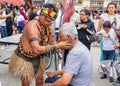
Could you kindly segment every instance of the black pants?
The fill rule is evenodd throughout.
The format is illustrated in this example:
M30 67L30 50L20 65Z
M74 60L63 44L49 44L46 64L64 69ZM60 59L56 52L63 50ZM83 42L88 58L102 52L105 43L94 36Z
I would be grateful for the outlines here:
M74 85L68 84L68 86L72 86Z
M59 36L58 38L59 31L59 28L55 28L55 37L57 42L58 40ZM58 32L57 33L57 31L58 31Z

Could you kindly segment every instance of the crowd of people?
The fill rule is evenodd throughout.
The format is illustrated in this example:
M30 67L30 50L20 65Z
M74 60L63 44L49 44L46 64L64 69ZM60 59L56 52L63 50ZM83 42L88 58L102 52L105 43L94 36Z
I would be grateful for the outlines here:
M93 71L92 60L90 53L91 47L91 43L95 41L99 42L100 43L101 55L100 57L101 61L112 60L112 61L116 60L115 54L115 49L120 49L120 44L119 46L120 40L120 16L115 12L116 10L116 4L114 3L109 3L106 9L106 13L101 14L98 26L96 31L96 29L94 23L91 18L91 13L88 7L78 9L76 3L72 8L72 14L69 23L63 23L64 6L63 6L61 2L59 2L54 5L48 3L43 5L37 4L33 4L31 7L27 6L23 6L19 7L10 5L6 3L2 3L0 6L0 18L1 38L2 38L13 35L15 33L22 34L18 46L13 53L9 64L9 73L17 75L20 77L22 86L29 86L34 76L36 81L36 86L92 86ZM63 69L61 70L51 72L47 72L47 74L48 78L47 78L44 83L44 77L43 77L45 65L43 59L44 54L50 53L49 52L60 49L64 50L64 62ZM116 85L120 86L120 71L118 71L118 75L116 79L115 79L111 76L109 76L110 80L110 82L114 82L113 85L118 86ZM100 79L104 79L107 78L108 73L107 75L103 69L100 75ZM93 41L94 37L93 36L94 34L97 38L97 39ZM56 76L58 75L62 75L60 77ZM2 45L6 46L6 44Z

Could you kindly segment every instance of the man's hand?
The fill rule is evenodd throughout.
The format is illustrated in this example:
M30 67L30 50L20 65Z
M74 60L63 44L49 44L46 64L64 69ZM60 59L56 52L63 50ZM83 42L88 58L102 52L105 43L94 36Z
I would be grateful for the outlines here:
M56 44L56 46L57 49L68 49L72 48L72 44L70 42L66 41L62 41Z
M55 73L54 71L48 71L50 72L46 72L47 76L50 78L54 77Z

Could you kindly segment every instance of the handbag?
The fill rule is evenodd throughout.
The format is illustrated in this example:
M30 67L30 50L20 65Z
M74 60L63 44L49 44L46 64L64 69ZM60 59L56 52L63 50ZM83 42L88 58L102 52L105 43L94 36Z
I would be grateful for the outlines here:
M90 42L94 42L98 41L98 37L99 38L96 34L95 31L92 31L87 28L86 31L90 33L91 34L87 37Z
M97 42L98 40L98 36L94 35L96 34L92 34L90 35L89 36L89 41L92 42Z

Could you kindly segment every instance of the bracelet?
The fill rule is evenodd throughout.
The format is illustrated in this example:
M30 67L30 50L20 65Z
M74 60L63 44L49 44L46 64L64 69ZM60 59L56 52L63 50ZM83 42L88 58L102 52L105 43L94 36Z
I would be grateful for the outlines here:
M56 45L53 45L53 50L56 50Z
M48 52L52 51L56 50L56 46L54 45L47 45L46 48L46 53L50 53Z

